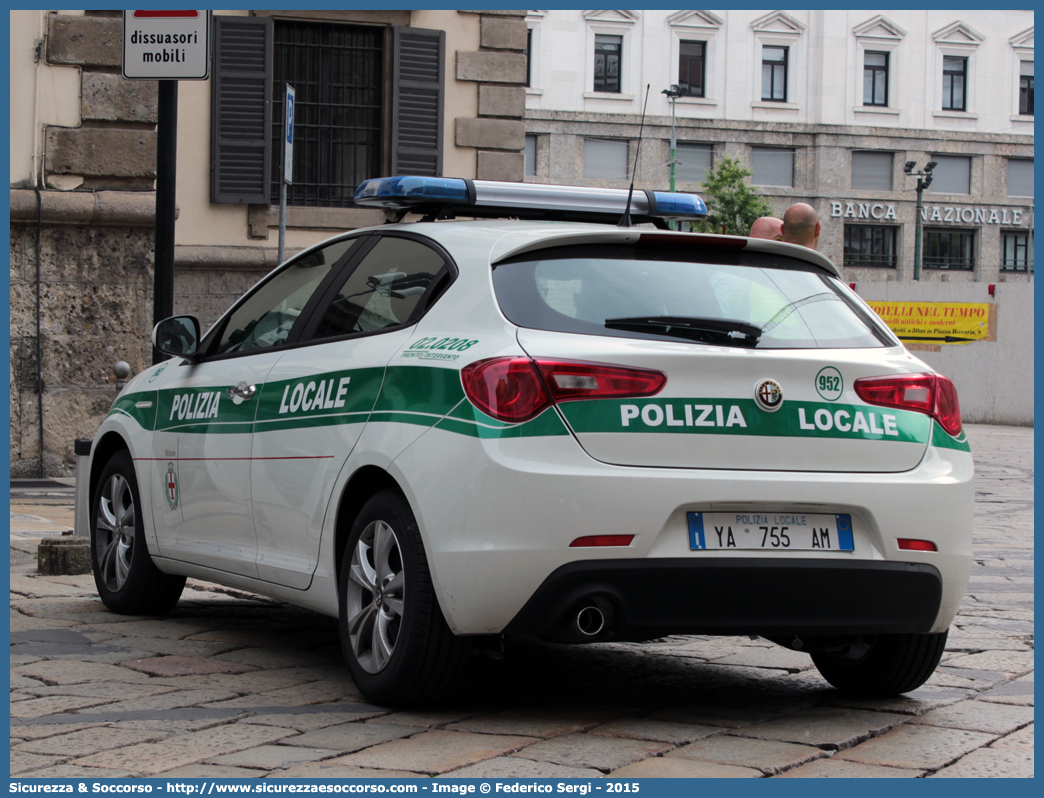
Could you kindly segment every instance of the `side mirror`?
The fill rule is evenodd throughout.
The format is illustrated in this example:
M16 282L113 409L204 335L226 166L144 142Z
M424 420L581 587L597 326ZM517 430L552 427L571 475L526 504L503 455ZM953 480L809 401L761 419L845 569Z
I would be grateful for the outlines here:
M152 342L156 349L167 355L191 358L197 357L201 330L199 321L196 317L189 315L171 317L163 320L155 326L152 336Z

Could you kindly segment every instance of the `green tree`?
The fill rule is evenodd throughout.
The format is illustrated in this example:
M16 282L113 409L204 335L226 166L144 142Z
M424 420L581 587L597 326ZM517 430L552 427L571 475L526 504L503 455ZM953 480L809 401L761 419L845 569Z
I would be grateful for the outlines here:
M772 208L766 199L754 193L747 179L752 173L742 166L738 160L725 156L718 165L709 170L703 183L705 191L702 195L708 207L708 216L697 225L698 232L722 233L746 236L756 218L772 215Z

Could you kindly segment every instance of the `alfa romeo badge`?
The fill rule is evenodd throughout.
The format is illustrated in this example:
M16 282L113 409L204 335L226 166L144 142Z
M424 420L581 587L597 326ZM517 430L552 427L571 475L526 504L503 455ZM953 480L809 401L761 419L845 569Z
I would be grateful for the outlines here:
M783 401L783 393L780 384L774 380L770 379L760 381L755 390L755 399L758 406L764 410L771 412L778 410Z

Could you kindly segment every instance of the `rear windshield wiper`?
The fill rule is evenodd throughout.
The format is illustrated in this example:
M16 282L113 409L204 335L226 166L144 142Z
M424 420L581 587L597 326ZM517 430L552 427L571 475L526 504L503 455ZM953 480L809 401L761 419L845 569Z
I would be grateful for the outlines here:
M756 346L762 334L762 329L755 325L737 320L694 317L649 316L607 319L604 326L610 329L616 329L657 332L664 335L697 340L715 342L726 339L726 343L752 346Z

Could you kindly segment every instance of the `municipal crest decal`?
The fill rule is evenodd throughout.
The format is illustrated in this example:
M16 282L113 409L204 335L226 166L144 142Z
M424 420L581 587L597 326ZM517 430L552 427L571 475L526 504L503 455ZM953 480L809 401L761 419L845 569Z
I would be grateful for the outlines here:
M180 496L177 476L175 472L173 463L169 461L166 477L166 498L171 510L177 509L179 502Z

